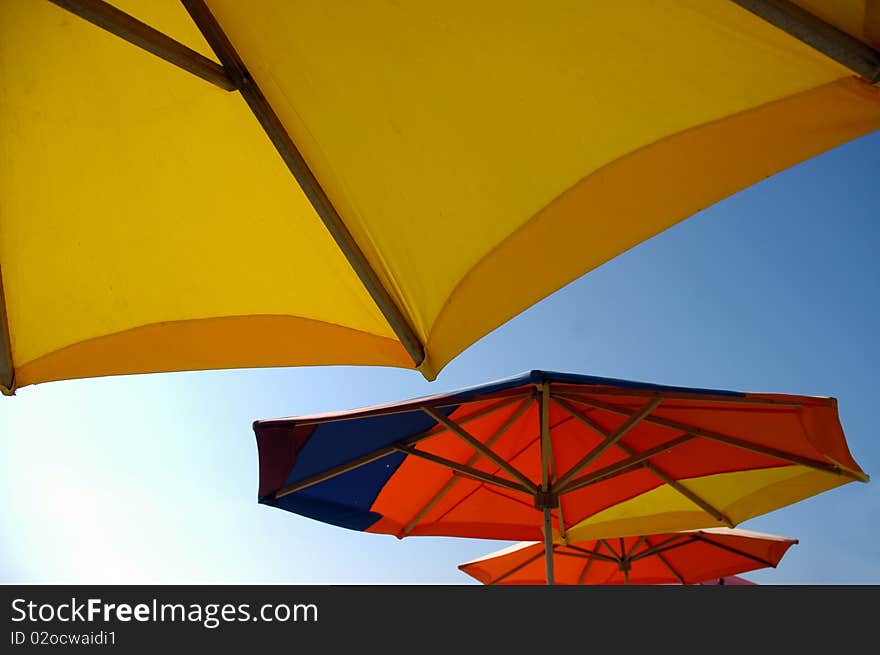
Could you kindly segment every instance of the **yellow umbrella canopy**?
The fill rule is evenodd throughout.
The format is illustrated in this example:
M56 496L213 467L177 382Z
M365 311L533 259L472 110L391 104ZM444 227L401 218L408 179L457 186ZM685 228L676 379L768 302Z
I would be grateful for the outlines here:
M215 368L339 364L416 367L429 379L468 345L554 290L697 211L773 173L880 127L878 4L872 1L734 2L730 0L504 3L486 2L227 0L6 0L0 4L0 255L3 291L0 384L4 390L44 381L104 375Z

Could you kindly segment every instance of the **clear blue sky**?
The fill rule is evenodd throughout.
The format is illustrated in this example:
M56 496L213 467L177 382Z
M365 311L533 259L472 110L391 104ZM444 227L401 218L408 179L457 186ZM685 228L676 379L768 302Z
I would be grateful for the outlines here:
M405 540L347 531L256 504L257 456L251 423L254 419L349 408L457 388L536 368L587 373L681 385L836 396L851 451L867 473L880 477L880 441L877 431L880 357L880 200L880 133L875 133L789 170L728 199L639 246L561 290L492 333L450 364L434 384L413 371L339 367L160 374L45 384L21 390L16 398L0 398L0 582L143 583L177 582L356 583L470 583L455 565L508 544L501 542L416 537ZM745 576L762 583L880 583L880 483L852 484L744 523L742 527L800 538L778 568Z

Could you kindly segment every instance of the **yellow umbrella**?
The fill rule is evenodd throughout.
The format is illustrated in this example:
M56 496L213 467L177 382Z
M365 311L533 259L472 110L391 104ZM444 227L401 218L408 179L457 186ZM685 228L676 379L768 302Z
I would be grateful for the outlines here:
M113 374L237 367L338 364L415 366L429 379L464 348L536 301L612 257L747 185L880 126L877 2L683 0L678 2L374 2L177 0L6 0L0 4L0 256L3 290L0 383L5 391L43 381Z

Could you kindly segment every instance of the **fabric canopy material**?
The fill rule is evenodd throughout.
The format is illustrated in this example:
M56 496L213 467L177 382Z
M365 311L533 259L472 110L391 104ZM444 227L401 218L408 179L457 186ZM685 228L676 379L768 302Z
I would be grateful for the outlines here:
M789 548L798 540L739 529L711 528L709 529L637 537L611 538L552 547L557 584L611 585L630 584L712 584L753 584L728 576L768 567L775 568ZM539 542L524 542L460 565L459 570L486 584L531 585L544 583L544 545Z
M534 371L512 378L448 394L355 411L254 422L260 467L259 499L262 503L345 528L399 536L430 535L572 543L611 536L633 536L735 524L855 480L868 480L849 452L833 398L695 389L554 372Z
M699 584L709 586L756 586L757 583L738 576L726 576L721 578L704 581Z
M215 368L337 364L418 367L429 379L468 345L554 290L699 210L786 167L880 127L876 2L734 2L726 0L513 3L499 12L496 3L396 1L359 2L198 0L6 0L0 4L0 258L4 302L0 304L0 388L89 376Z

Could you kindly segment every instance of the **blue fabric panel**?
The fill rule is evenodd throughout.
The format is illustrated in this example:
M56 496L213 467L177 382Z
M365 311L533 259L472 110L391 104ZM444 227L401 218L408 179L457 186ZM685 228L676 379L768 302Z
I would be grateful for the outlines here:
M285 483L289 485L301 480L357 458L430 429L437 423L421 410L413 410L409 412L380 416L371 416L357 419L337 421L319 424L307 442L298 453L294 467L290 472ZM447 415L452 413L458 406L454 406L440 410Z
M276 500L270 496L262 500L261 502L326 523L354 530L365 531L382 516L369 510L379 491L402 463L407 456L403 453L395 453L299 492L293 493Z
M586 375L537 370L533 370L513 377L465 389L449 394L450 399L472 397L483 394L487 394L514 388L528 384L536 384L547 381L574 384L609 386L624 388L643 390L731 396L738 397L745 397L746 393L734 391L670 386L612 378Z

